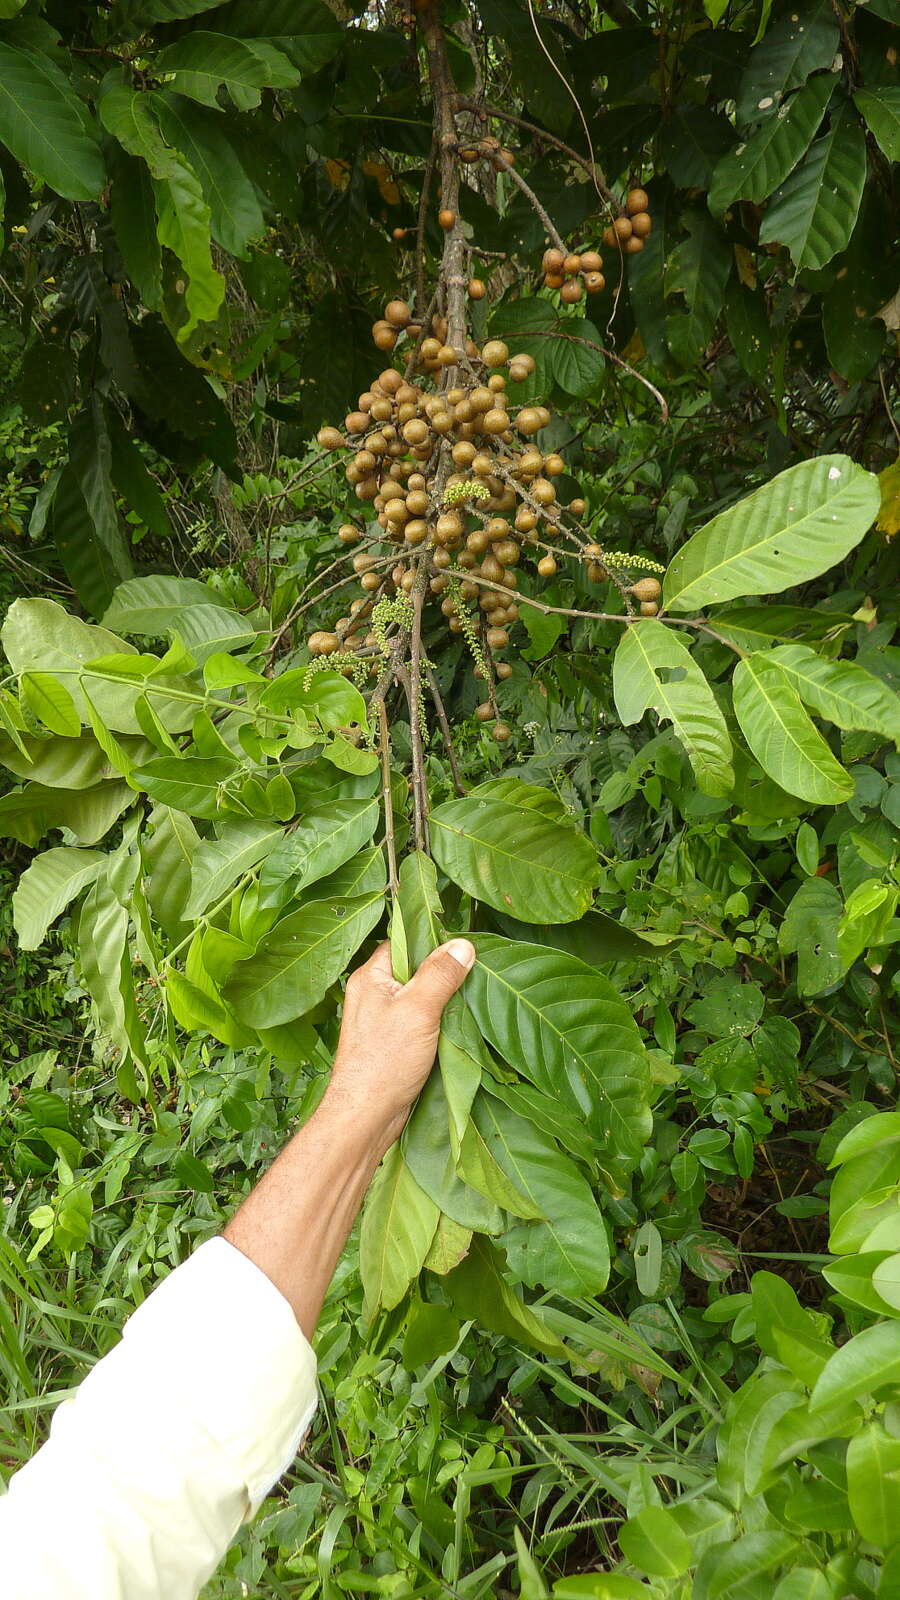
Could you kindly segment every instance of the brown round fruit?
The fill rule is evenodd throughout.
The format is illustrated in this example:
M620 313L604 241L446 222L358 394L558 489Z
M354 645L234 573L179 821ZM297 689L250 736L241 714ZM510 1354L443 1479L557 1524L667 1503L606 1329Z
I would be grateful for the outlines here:
M537 564L537 571L540 576L548 578L553 576L557 571L557 563L554 557L550 553L541 559Z
M509 727L501 722L497 722L492 729L492 736L495 741L499 743L504 743L508 741L511 735Z
M541 265L544 273L557 273L562 270L565 259L564 252L552 246L544 252Z
M325 426L319 430L316 437L319 445L323 448L330 451L344 447L346 442L339 430L333 427Z
M531 436L537 433L543 425L537 408L531 407L524 407L518 414L515 420L515 426L518 432L524 436Z
M634 188L627 193L625 204L625 210L630 217L638 213L645 212L649 209L649 198L646 192L641 188Z
M602 268L603 264L603 259L601 255L594 251L587 251L582 253L581 258L581 269L583 273L599 272Z
M369 427L369 417L367 413L359 411L347 414L345 418L345 425L349 433L363 433Z
M478 705L475 710L475 715L478 720L483 722L490 720L494 717L495 713L493 708L489 702L485 702Z
M637 236L633 236L626 241L624 247L625 253L632 255L638 253L644 249L644 240Z
M501 680L507 679L512 673L513 669L510 663L501 661L494 664L497 678Z
M579 254L573 253L568 255L564 258L563 271L568 275L573 275L581 271L582 267L582 259Z
M633 235L645 240L651 234L653 225L651 216L645 212L639 212L632 217L632 223Z
M497 407L493 407L483 415L482 426L487 433L496 435L504 432L510 426L510 420L507 412Z
M619 216L613 224L613 230L618 240L623 242L630 238L633 230L630 218L626 216Z
M640 601L658 601L661 593L661 584L655 577L646 577L639 580L632 585L629 592Z
M603 233L603 242L608 249L614 249L618 247L618 241L616 232L612 226L608 226Z
M560 293L561 300L566 304L574 304L581 300L582 294L582 285L575 279L570 279L563 283Z
M598 271L592 271L584 275L584 285L587 293L593 294L602 292L606 286L606 280L603 274Z
M394 299L385 306L384 315L387 322L394 327L400 329L405 328L411 320L411 314L409 306L404 300Z
M485 365L491 368L497 368L506 364L509 359L509 348L503 340L489 340L484 346L481 353Z
M442 208L438 214L438 220L440 225L444 230L448 231L453 228L457 220L457 213L449 208Z
M654 616L659 612L659 607L656 601L647 600L640 603L640 611L643 616Z
M373 342L380 351L387 352L392 351L397 341L398 331L386 322L379 322L373 325L372 334Z
M505 648L509 642L509 637L505 628L499 627L488 627L486 634L486 639L489 646L492 650L497 650Z
M476 301L482 300L486 294L486 286L484 282L477 278L471 278L468 283L467 290L469 298Z
M580 498L576 498L568 503L567 509L572 515L577 516L583 515L586 509L586 502Z

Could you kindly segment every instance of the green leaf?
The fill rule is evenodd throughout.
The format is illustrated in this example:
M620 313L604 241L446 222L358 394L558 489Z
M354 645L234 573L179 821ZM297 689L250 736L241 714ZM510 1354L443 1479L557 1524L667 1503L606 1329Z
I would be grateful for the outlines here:
M671 353L683 367L694 365L711 339L722 306L725 287L732 268L733 254L720 228L707 213L692 211L684 217L689 236L673 249L665 265L664 290L667 301L674 293L684 296L685 314L669 315L666 321L666 337Z
M109 781L84 790L48 787L38 783L29 783L21 790L0 799L0 837L13 837L33 847L50 829L66 827L84 844L92 844L101 839L135 798L133 791L124 783Z
M251 1026L270 1027L303 1015L322 999L333 982L340 977L359 945L380 919L385 904L379 892L351 898L311 902L281 921L261 942L253 958L237 965L224 993L239 1019Z
M706 1578L701 1590L704 1600L721 1600L730 1595L739 1596L743 1588L776 1566L784 1564L796 1553L798 1546L796 1539L782 1530L746 1533L728 1547L716 1546L706 1554L697 1574L697 1579Z
M215 819L219 810L219 789L238 770L236 762L222 758L184 757L180 758L164 756L152 760L133 770L133 779L156 802L197 817Z
M21 164L67 199L79 201L97 199L105 180L104 166L95 128L82 101L77 97L63 71L46 55L0 43L0 138Z
M618 714L626 726L636 722L651 707L661 719L670 720L688 755L700 789L709 795L724 796L733 788L732 748L724 717L701 668L695 662L685 642L669 627L652 619L641 619L625 629L616 650L613 666L613 692Z
M665 608L681 612L750 594L777 593L816 577L847 555L865 534L878 512L880 501L877 479L842 455L820 457L792 467L706 524L673 556L664 581Z
M831 1357L814 1387L810 1399L810 1410L814 1412L839 1404L843 1405L888 1386L893 1386L900 1382L900 1323L885 1322L866 1329L852 1338Z
M283 885L288 884L293 894L332 873L353 857L371 839L378 821L379 805L375 798L338 800L310 809L267 857L260 876L261 905L274 904Z
M498 1205L468 1185L456 1172L449 1140L449 1110L440 1075L433 1072L421 1094L403 1133L401 1145L405 1162L418 1183L441 1211L460 1226L485 1234L500 1234L504 1228L505 1219Z
M887 1433L880 1421L872 1420L849 1441L846 1460L848 1499L854 1522L863 1540L886 1549L896 1544L900 1522L900 1441Z
M246 260L250 242L262 236L265 230L265 221L255 188L222 126L222 119L213 112L174 96L159 96L156 102L156 113L161 130L169 143L178 151L199 181L209 213L212 237L231 255Z
M405 973L398 972L394 965L394 977L405 983L443 939L442 908L437 888L437 874L433 861L421 851L414 851L404 857L399 870L399 887L397 899L404 931L407 966Z
M270 682L260 696L259 707L278 713L301 711L316 720L325 731L357 725L362 728L368 727L366 703L360 691L338 673L331 671L319 671L308 680L307 668L288 670Z
M367 1197L360 1232L359 1261L364 1290L366 1319L370 1322L378 1309L389 1310L398 1305L423 1267L438 1226L439 1210L415 1181L404 1161L398 1145L394 1145L381 1163Z
M211 246L211 214L196 175L184 164L178 164L169 176L153 179L157 213L157 233L160 244L171 251L182 265L188 281L176 280L176 292L183 294L186 317L178 329L178 340L183 343L200 323L215 323L225 298L225 279L213 265Z
M846 115L812 146L807 156L786 181L767 211L760 228L759 241L761 245L776 243L786 246L797 268L820 269L848 244L859 212L867 171L865 140L862 126Z
M854 95L854 102L881 149L890 162L900 162L900 86L884 84L872 90L860 89Z
M26 672L21 675L20 683L24 700L34 714L50 732L63 737L78 737L81 732L81 720L72 697L64 686L47 672Z
M482 1079L483 1070L489 1063L486 1050L474 1019L460 993L451 998L442 1016L438 1050L438 1059L448 1105L451 1149L455 1160L459 1162L463 1141L470 1123L471 1108Z
M565 1355L565 1346L550 1330L537 1312L520 1301L504 1276L504 1255L488 1239L476 1235L464 1260L445 1277L444 1286L453 1306L463 1318L471 1318L480 1326L511 1339L517 1345L533 1346L549 1356L559 1358Z
M158 312L162 305L162 257L156 230L156 218L151 175L144 161L116 145L111 145L107 156L110 175L110 212L115 236L128 277L136 287L145 306Z
M555 338L549 341L551 348L549 364L553 379L565 393L587 401L596 396L603 382L605 371L605 360L600 347L602 342L600 334L592 322L581 319L567 319Z
M543 1220L525 1221L510 1229L503 1239L509 1265L525 1284L575 1296L599 1294L605 1287L609 1276L609 1244L604 1222L589 1185L571 1160L561 1152L553 1139L494 1099L482 1094L475 1100L474 1123L494 1159Z
M544 1582L540 1572L525 1542L520 1526L515 1523L513 1530L516 1548L520 1600L550 1600L550 1592Z
M790 678L773 658L760 652L743 658L735 669L733 681L734 711L749 746L765 772L786 791L814 804L841 804L853 793L853 780L836 759L804 709Z
M827 659L801 643L790 643L774 648L768 656L787 677L801 698L817 716L825 718L844 730L859 729L873 731L900 745L900 697L893 688L854 662Z
M448 801L433 812L430 819L431 850L439 867L454 883L481 901L524 920L550 923L574 921L589 908L598 879L598 863L592 844L572 825L550 820L526 805L478 795L477 791L463 799Z
M619 1545L625 1557L634 1566L652 1576L676 1578L686 1571L692 1560L691 1544L671 1513L661 1506L647 1505L636 1516L632 1517L619 1528L617 1536Z
M340 48L345 36L335 15L322 0L268 0L262 9L256 0L232 0L216 10L212 19L218 31L244 39L267 38L286 54L303 73L314 73L335 55Z
M785 179L808 148L819 126L836 83L836 76L829 71L814 76L789 100L782 111L763 122L759 130L727 154L717 165L709 191L708 202L711 212L720 216L735 200L746 200L757 204L767 199Z
M184 932L185 907L191 887L191 872L193 857L201 841L189 816L168 806L155 806L150 815L150 827L142 835L141 848L145 866L145 887L153 915L167 933L177 939Z
M111 449L110 470L114 487L132 509L158 538L165 540L171 539L174 533L162 492L151 474L137 445L129 435L118 414L110 410L108 417L108 427Z
M225 88L239 111L247 111L259 106L262 87L291 88L301 80L301 74L281 51L267 41L242 39L197 29L188 33L156 54L153 71L168 79L172 89L215 109L219 108L219 90Z
M95 881L109 857L97 851L63 848L53 848L36 857L20 877L12 898L13 921L22 949L36 950L42 942L50 925L85 888Z
M459 1340L460 1326L458 1319L443 1306L433 1303L414 1300L408 1316L403 1345L403 1364L409 1372L428 1365L442 1355L453 1350Z
M457 1172L472 1187L513 1216L529 1221L543 1221L543 1215L534 1202L519 1190L493 1156L481 1131L473 1120L468 1120L463 1134L457 1160Z
M811 5L788 10L767 30L764 38L751 53L741 81L738 97L738 121L744 125L779 115L784 95L806 83L812 74L822 69L831 69L840 44L840 34L831 8L820 1Z
M606 979L574 957L536 945L511 945L506 939L484 934L474 937L479 957L467 983L466 999L483 1034L507 1061L551 1098L564 1100L562 1109L583 1118L601 1148L604 1169L615 1172L627 1170L639 1160L650 1129L648 1069L641 1040L628 1007Z
M200 841L192 857L190 890L184 909L184 915L189 918L199 917L248 871L266 859L285 836L281 824L249 819L242 819L223 825L218 836Z
M112 888L109 876L102 876L95 881L81 907L77 924L77 938L80 966L84 982L95 1004L102 1029L121 1052L126 1063L132 1058L143 1065L146 1058L146 1044L138 1017L134 992L132 963L128 946L129 917Z
M804 997L828 991L842 977L844 968L838 952L837 938L843 909L841 896L835 886L823 878L811 877L801 885L788 906L778 937L779 949L786 954L796 954L798 958L798 991Z

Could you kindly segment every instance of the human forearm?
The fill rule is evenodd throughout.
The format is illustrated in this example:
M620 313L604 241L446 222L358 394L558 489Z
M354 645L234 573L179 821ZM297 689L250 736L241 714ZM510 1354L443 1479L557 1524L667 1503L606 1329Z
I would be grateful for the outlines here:
M336 1094L327 1094L311 1119L292 1139L225 1229L224 1237L258 1266L290 1303L301 1330L311 1340L330 1280L378 1163L395 1136L392 1124L368 1115Z

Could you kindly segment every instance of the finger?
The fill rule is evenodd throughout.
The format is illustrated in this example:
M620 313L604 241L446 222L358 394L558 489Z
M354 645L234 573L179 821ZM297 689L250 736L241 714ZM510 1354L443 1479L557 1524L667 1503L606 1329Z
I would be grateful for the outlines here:
M358 971L368 979L375 982L384 992L391 993L398 991L402 986L394 978L392 969L390 943L386 939L379 945L366 963Z
M415 975L405 987L404 992L417 1000L425 1007L439 1014L452 996L461 986L476 959L475 947L466 939L457 938L449 941L430 954L422 964Z

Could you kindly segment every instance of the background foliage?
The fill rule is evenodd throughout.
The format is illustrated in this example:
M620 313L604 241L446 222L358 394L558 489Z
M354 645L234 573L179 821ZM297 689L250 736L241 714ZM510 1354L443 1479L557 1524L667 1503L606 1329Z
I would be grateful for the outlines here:
M480 959L402 1145L384 1164L326 1307L318 1341L323 1404L312 1443L208 1588L208 1595L629 1596L804 1600L894 1594L898 1576L900 1152L896 1105L898 710L897 162L900 136L895 3L542 6L511 0L340 15L317 0L125 0L115 5L0 2L0 173L5 198L0 425L6 676L0 696L5 955L1 1002L5 1214L0 1251L3 1464L11 1471L40 1443L53 1403L113 1341L127 1311L224 1216L325 1086L345 972L390 925L396 971L414 966L445 929L473 931ZM423 309L456 246L488 291L467 307L473 338L500 337L536 364L520 398L553 408L539 447L562 454L561 489L586 501L579 532L606 551L611 578L592 576L577 550L547 578L522 565L509 675L494 687L511 739L492 740L465 640L427 612L422 643L453 733L456 775L440 732L392 688L386 746L372 682L308 663L307 632L334 623L336 534L361 507L315 430L350 412L387 357L372 350L370 326L399 292ZM544 209L568 247L597 248L629 185L646 189L654 229L639 255L606 251L606 290L570 306L543 285ZM439 22L463 135L501 137L526 188L490 163L462 165L457 228L439 227L432 125L448 102L424 45ZM635 618L624 590L633 570L665 569L661 615ZM385 792L400 866L389 896ZM406 775L419 752L425 777L411 797Z

